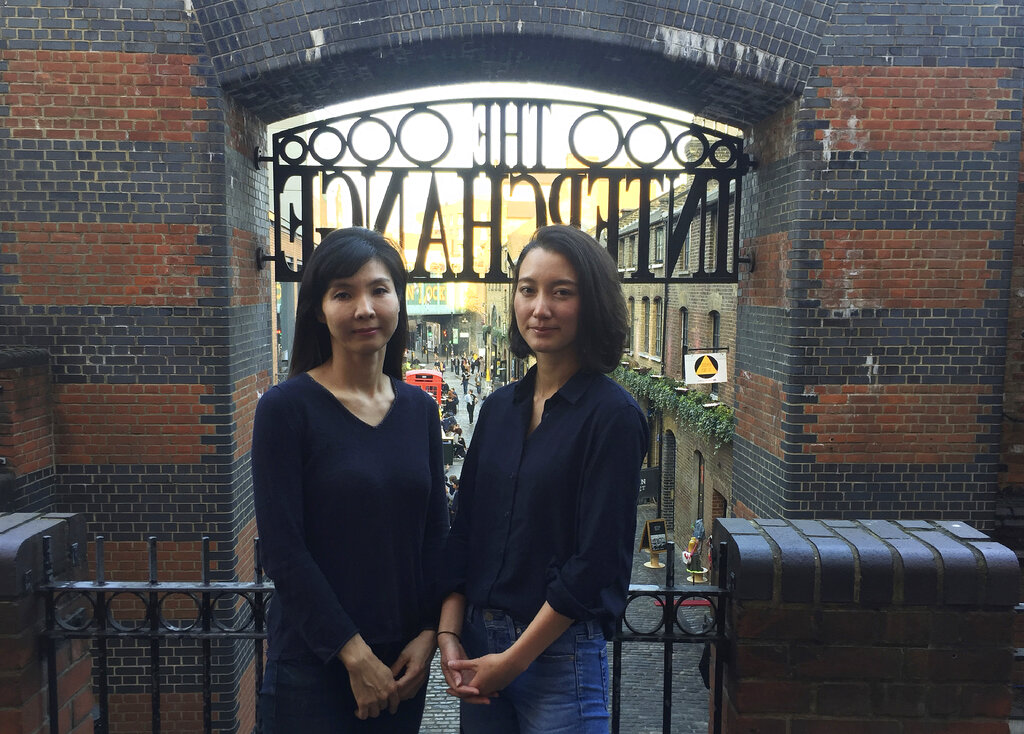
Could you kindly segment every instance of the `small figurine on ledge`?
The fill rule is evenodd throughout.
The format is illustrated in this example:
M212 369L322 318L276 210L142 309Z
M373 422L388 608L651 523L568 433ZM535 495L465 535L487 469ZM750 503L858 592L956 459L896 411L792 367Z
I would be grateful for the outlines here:
M689 574L686 579L692 583L702 583L706 581L707 568L702 565L701 551L705 533L702 519L698 519L694 524L694 529L686 550L682 552L683 559L686 564Z

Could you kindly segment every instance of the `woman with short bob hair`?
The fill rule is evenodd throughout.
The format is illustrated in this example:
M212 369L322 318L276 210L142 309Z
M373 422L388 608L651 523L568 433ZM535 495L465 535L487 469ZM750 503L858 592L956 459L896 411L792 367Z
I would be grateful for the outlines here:
M622 296L619 276L615 263L591 237L577 228L561 225L551 225L538 229L521 253L513 272L513 283L517 280L521 263L528 252L537 247L561 254L574 269L579 283L580 310L577 337L577 347L582 367L603 373L612 372L618 365L628 339L628 315ZM520 359L534 354L521 334L515 319L511 319L508 334L510 349Z
M640 470L649 437L645 415L629 393L605 374L618 364L628 331L616 266L607 251L582 231L562 224L541 228L522 251L515 268L509 337L518 356L533 355L537 362L521 380L496 390L484 401L460 476L459 507L446 547L441 618L437 635L443 671L451 694L460 698L461 731L465 734L607 734L609 728L607 643L624 608L631 569Z
M251 461L261 560L276 589L267 616L268 641L267 664L259 699L262 734L413 734L419 731L430 661L436 648L435 633L439 604L436 575L448 523L440 423L436 403L422 390L401 380L406 334L405 269L398 251L381 233L349 227L326 234L306 263L299 292L290 379L269 388L258 402L254 420Z

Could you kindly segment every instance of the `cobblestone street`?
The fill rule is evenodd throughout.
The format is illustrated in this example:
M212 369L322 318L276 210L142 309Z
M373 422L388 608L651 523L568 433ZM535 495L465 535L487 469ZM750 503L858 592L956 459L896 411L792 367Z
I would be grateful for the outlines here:
M660 734L662 730L662 711L663 645L655 643L623 643L622 662L620 730L622 734ZM708 730L708 693L697 669L703 646L699 644L677 644L673 653L672 734L706 734ZM439 658L435 655L427 696L426 707L421 734L458 734L458 702L445 693L444 681L439 668ZM650 569L642 565L650 558L647 553L635 552L631 582L635 584L664 584L665 569ZM472 431L465 409L460 383L453 373L447 372L444 379L458 392L460 400L457 418L466 433L468 444ZM654 516L654 505L640 505L634 547L638 547L640 535L646 520ZM677 547L676 583L685 583L684 566ZM457 460L448 473L460 475L461 461ZM634 606L644 601L639 599Z

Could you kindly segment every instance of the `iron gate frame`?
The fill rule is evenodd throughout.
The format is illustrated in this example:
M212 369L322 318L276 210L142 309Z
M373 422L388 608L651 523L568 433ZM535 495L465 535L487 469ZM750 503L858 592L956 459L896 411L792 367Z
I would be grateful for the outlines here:
M605 233L608 252L616 260L619 246L619 185L636 181L639 187L637 267L625 280L630 283L737 283L740 263L754 264L751 257L740 257L742 178L757 165L743 149L743 138L698 123L607 104L594 104L541 97L483 96L395 104L308 122L272 134L269 156L254 147L252 165L272 164L273 252L268 255L258 246L255 253L257 268L272 261L277 282L299 282L302 270L289 265L283 240L300 241L303 263L311 256L318 236L313 204L318 180L322 196L333 181L338 181L349 198L352 224L384 231L398 201L401 224L405 178L411 173L431 173L431 186L424 207L424 223L440 211L435 176L440 173L457 175L463 182L463 242L471 242L477 229L490 229L486 272L477 272L472 245L463 248L464 268L453 271L441 226L446 268L439 279L426 270L426 251L440 241L421 231L409 282L507 283L511 278L501 253L500 210L502 184L526 184L533 189L537 224L561 223L560 186L570 184L570 225L581 226L580 196L586 183L606 179L609 189L607 218L597 215L597 239ZM712 182L727 202L716 210L714 252L706 253L704 223L701 228L697 267L691 274L671 275L688 239L692 220L705 216ZM560 169L544 164L544 113L556 105L580 109L564 141L573 159ZM469 164L449 160L454 140L453 124L443 110L469 104L473 115L483 114L477 130L485 159L478 162L475 149ZM651 183L662 183L669 197L664 275L656 276L650 269ZM588 118L604 119L617 134L613 152L601 160L590 159L575 146L575 133ZM441 153L430 158L417 158L403 142L419 115L439 121L447 136ZM664 136L664 150L659 157L643 160L628 146L632 134L649 126ZM385 154L373 157L356 152L354 140L360 126L375 126L386 134L389 146ZM491 220L475 220L472 184L480 177L490 181ZM390 175L375 216L371 209L370 176ZM558 182L545 202L535 175L555 176ZM298 202L283 203L282 197L291 178L300 181ZM684 203L676 208L677 179L691 178ZM364 192L360 192L355 178L364 175ZM625 132L618 119L633 122ZM537 137L524 143L528 131ZM395 124L388 115L402 118ZM532 166L524 161L532 153Z

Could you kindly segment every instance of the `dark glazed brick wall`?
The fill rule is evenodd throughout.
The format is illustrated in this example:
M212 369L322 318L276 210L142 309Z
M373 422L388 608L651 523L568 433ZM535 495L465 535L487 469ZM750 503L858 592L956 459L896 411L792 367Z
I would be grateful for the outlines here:
M254 251L267 245L267 173L252 166L252 151L266 132L260 119L223 95L191 5L164 1L127 5L97 0L67 4L5 3L0 9L0 228L0 345L39 348L49 353L54 435L52 465L18 473L14 495L28 508L83 512L91 534L106 534L113 550L155 534L176 557L160 558L162 574L195 562L198 539L212 537L214 578L233 578L239 566L235 548L252 519L248 466L249 435L256 397L270 379L270 277L255 268ZM217 680L218 720L230 721L237 707L234 674ZM216 664L243 669L252 652L229 645ZM116 726L134 728L127 719Z
M217 71L226 89L267 120L280 119L339 101L395 89L465 81L534 80L596 88L648 98L721 119L753 121L768 114L798 91L809 71L835 1L758 2L727 0L711 3L690 0L674 3L628 0L592 0L455 3L438 0L414 0L387 6L389 15L382 15L380 2L333 3L323 0L295 0L242 10L233 2L197 3L197 13Z
M1005 386L1009 284L1021 154L1022 63L1024 44L1019 4L1006 2L929 4L910 1L882 13L859 3L838 3L800 102L751 128L747 146L762 163L751 179L747 247L760 267L741 281L739 292L737 466L733 502L750 515L802 517L964 518L991 530L1000 460L1001 403L1020 391L1019 378Z

